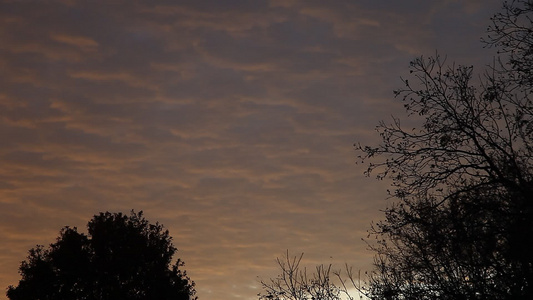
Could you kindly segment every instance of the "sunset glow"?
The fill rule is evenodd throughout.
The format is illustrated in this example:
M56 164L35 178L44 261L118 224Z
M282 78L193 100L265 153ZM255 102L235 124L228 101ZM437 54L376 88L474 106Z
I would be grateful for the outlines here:
M500 7L502 1L366 1L312 1L294 0L246 1L82 1L74 0L18 1L0 0L0 209L0 299L5 299L5 287L19 282L18 266L32 246L53 242L62 226L75 226L84 232L87 221L97 212L144 211L147 220L162 223L169 231L201 300L257 299L260 279L277 275L275 259L288 251L305 254L303 263L310 266L326 262L340 268L346 263L362 271L369 269L373 259L364 241L371 222L382 218L380 210L386 206L388 182L363 176L365 166L358 163L353 143L375 143L380 140L374 129L378 122L403 113L402 105L391 92L402 84L400 77L407 74L410 60L421 55L445 54L450 62L473 64L480 70L493 59L494 49L484 49L481 40L491 17Z

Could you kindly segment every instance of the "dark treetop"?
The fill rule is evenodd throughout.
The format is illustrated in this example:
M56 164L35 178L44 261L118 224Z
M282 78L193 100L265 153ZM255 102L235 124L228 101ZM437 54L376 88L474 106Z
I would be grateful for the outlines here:
M194 284L182 269L183 263L180 259L173 263L172 258L177 250L173 245L168 231L161 224L151 224L143 217L142 212L136 213L132 211L129 216L121 213L99 213L87 224L88 234L79 233L76 228L64 227L56 241L47 248L40 245L30 250L27 260L21 263L20 269L21 279L18 286L10 286L6 294L10 300L26 299L93 299L97 300L110 299L166 299L187 300L193 298L195 293Z

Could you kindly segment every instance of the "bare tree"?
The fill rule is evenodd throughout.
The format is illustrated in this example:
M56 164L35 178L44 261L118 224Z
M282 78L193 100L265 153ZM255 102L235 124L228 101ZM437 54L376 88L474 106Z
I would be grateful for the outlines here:
M504 58L500 65L501 69L506 72L510 79L521 85L526 85L531 87L533 84L533 53L532 49L533 45L533 37L531 33L531 28L533 28L533 20L531 16L531 11L533 11L533 2L528 0L503 1L503 8L502 12L495 14L492 19L492 24L488 29L488 36L483 41L490 47L496 47L501 54L505 54Z
M306 268L301 268L300 265L303 257L303 253L298 256L291 257L288 251L285 256L276 260L281 272L278 276L267 281L261 281L262 288L264 292L257 295L262 300L337 300L345 299L354 300L349 288L360 289L358 282L354 278L352 269L346 266L346 274L343 275L341 271L334 271L331 264L327 265L320 265L316 266L314 272L308 273Z
M533 2L529 0L504 1L503 11L494 15L485 44L500 49L500 57L480 75L476 76L472 66L448 65L445 58L439 56L415 59L411 64L409 77L402 80L405 86L394 93L402 100L410 118L421 125L405 128L397 117L389 123L381 122L377 128L382 140L377 146L355 145L362 163L368 163L367 175L376 174L379 179L392 179L394 204L385 209L385 219L374 224L368 233L378 241L368 245L375 254L374 268L362 287L347 268L347 281L328 267L319 266L311 276L299 268L301 258L278 260L282 275L262 285L265 292L259 299L340 299L341 293L347 293L346 283L350 283L365 296L371 299L533 299L533 73ZM336 285L331 281L333 275L341 282Z
M533 120L531 58L533 54L533 3L529 0L504 2L503 11L494 16L487 43L500 49L501 58L481 76L475 77L472 66L447 66L445 60L439 56L415 59L411 64L410 77L404 80L404 87L394 93L401 98L409 115L422 121L420 127L404 128L399 119L393 119L392 123L381 122L377 128L383 140L378 146L357 146L363 161L370 159L367 174L377 173L377 178L392 178L396 203L385 210L385 219L372 227L370 234L378 237L378 243L370 246L376 254L375 268L365 289L366 295L373 299L531 299L533 295L533 150Z

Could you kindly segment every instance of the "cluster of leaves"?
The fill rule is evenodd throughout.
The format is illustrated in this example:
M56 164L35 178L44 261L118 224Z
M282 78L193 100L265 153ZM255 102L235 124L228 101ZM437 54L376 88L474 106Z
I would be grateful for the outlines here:
M20 266L21 279L18 286L9 286L7 293L8 298L12 300L49 299L178 299L188 300L195 296L194 284L181 268L184 264L180 259L172 264L172 258L177 250L173 245L168 231L160 224L150 224L143 216L142 212L136 213L132 211L129 216L121 213L99 213L88 224L88 235L78 232L76 228L64 227L56 241L47 248L40 245L30 250L28 257Z

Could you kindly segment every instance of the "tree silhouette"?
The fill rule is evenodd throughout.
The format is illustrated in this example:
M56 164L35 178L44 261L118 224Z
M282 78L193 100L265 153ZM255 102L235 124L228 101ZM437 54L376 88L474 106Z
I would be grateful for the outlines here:
M503 11L493 16L486 44L500 49L500 59L480 78L481 84L476 84L472 66L447 66L441 57L420 58L411 62L410 77L404 80L405 87L394 93L401 98L410 116L424 120L419 128L405 129L398 118L390 124L382 122L377 127L383 141L377 146L357 146L363 161L371 159L367 173L377 172L377 178L391 178L394 188L392 195L398 201L386 210L384 220L374 225L369 234L378 237L378 242L370 246L376 253L375 268L364 291L372 299L531 299L533 295L533 146L533 80L531 72L533 52L533 3L527 0L504 2Z
M303 253L298 256L290 257L288 250L285 256L276 260L281 272L277 277L267 281L262 280L261 285L264 292L258 294L259 300L328 300L355 299L350 295L349 288L360 289L355 280L351 269L347 267L345 275L347 279L343 279L340 271L332 271L332 265L320 265L316 266L315 271L308 273L306 268L300 266L303 257Z
M97 300L110 299L191 299L195 296L194 284L181 268L184 264L180 259L172 264L172 258L177 250L173 245L168 230L158 223L150 224L143 216L142 212L136 213L132 211L129 216L121 213L101 213L88 222L88 235L78 232L76 228L64 227L56 241L47 248L40 246L30 249L27 260L22 262L20 268L21 279L18 286L8 286L7 297L12 300L25 299L93 299Z
M259 294L260 299L337 299L346 282L351 282L355 288L370 299L400 300L431 299L533 299L533 59L533 2L529 0L503 1L503 11L494 16L485 41L487 46L498 48L499 56L482 76L474 77L473 66L448 66L441 56L414 59L410 67L410 77L403 80L405 86L394 93L401 99L410 117L422 124L416 128L405 128L396 117L391 123L381 122L377 128L382 140L378 146L355 145L363 164L370 160L366 174L377 173L377 179L391 178L393 189L390 196L397 201L385 210L385 219L373 225L368 234L378 241L368 244L375 254L374 268L364 286L358 284L349 270L346 281L339 277L340 286L331 283L329 269L317 269L316 273L307 277L306 273L298 271L299 259L283 264L278 260L282 273L279 277L263 284L264 294ZM321 293L310 293L317 288ZM348 299L354 298L346 293Z

